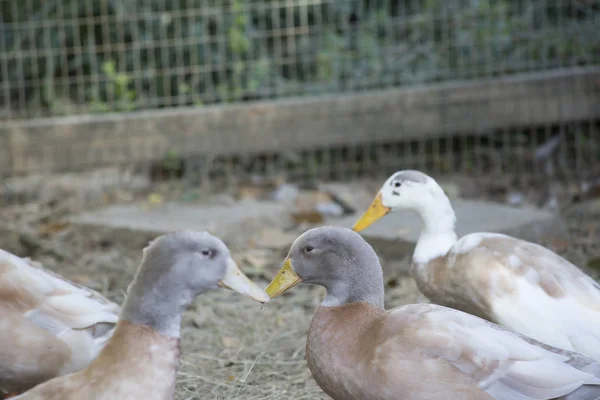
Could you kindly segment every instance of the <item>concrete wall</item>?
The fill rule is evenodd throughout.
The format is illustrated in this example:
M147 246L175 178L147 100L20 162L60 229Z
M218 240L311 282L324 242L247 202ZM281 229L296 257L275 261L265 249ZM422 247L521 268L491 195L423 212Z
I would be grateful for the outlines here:
M224 154L292 149L305 149L351 143L380 142L405 138L434 137L447 135L484 133L494 129L531 126L600 118L600 67L520 75L514 77L466 83L456 83L407 89L398 89L351 95L293 99L237 105L162 110L103 116L78 116L6 123L0 127L0 175L17 175L37 172L75 170L108 164L129 163L162 158L169 149L175 149L179 154L208 153Z

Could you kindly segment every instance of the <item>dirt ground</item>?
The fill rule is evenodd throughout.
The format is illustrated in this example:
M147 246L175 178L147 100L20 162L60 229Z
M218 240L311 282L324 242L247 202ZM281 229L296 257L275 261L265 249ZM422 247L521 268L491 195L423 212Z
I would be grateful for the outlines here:
M182 328L182 356L176 399L328 399L315 384L305 364L305 336L313 313L324 293L321 288L300 286L263 307L232 292L223 290L211 292L197 298L192 307L186 312ZM141 257L141 250L154 235L107 229L72 226L61 222L78 207L33 202L25 204L0 207L0 247L21 256L28 256L42 263L45 267L101 292L116 302L122 303L126 288L133 276ZM600 200L596 199L572 207L562 214L569 230L569 239L564 243L556 243L554 249L579 266L592 265L588 271L598 277L600 250ZM392 307L423 300L407 273L410 254L400 259L381 259L386 276L386 306ZM286 249L275 250L256 247L232 249L241 266L261 287L265 287L278 270Z

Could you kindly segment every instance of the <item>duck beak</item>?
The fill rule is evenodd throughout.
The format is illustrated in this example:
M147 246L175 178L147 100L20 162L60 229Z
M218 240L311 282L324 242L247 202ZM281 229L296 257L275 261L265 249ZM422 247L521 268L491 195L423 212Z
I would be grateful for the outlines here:
M219 282L219 286L230 289L238 293L249 297L259 302L264 303L270 300L269 296L245 275L238 267L234 260L230 256L227 263L226 273Z
M365 229L372 224L384 216L391 211L391 208L384 206L382 202L382 197L381 193L379 193L365 212L355 224L352 228L353 231L359 232Z
M275 277L265 290L269 297L273 298L280 295L302 281L302 279L294 272L291 260L288 256L285 261L283 266Z

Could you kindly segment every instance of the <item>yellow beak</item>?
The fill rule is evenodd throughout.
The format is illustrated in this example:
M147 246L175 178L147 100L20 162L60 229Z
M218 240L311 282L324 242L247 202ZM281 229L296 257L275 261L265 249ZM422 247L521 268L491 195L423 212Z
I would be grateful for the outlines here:
M300 277L295 273L292 266L291 260L288 256L285 261L282 267L276 276L271 282L265 290L269 297L273 298L280 295L302 281Z
M390 212L391 209L389 207L385 207L382 202L382 196L380 192L375 198L367 210L355 224L352 228L354 231L359 232L365 229L372 224Z

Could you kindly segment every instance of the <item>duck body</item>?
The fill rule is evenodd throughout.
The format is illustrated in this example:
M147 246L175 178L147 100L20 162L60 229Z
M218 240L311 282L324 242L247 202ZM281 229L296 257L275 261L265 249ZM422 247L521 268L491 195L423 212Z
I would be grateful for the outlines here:
M119 317L120 307L94 291L69 281L45 269L28 259L21 258L0 249L0 388L6 391L23 391L49 379L80 370L85 367L98 355L112 335Z
M578 354L543 346L539 342L514 334L477 317L433 304L413 304L385 312L365 303L354 303L336 307L321 307L316 311L308 334L307 347L308 366L317 383L328 395L337 400L436 400L459 399L471 400L560 399L592 400L600 398L600 373L600 366L592 360Z
M542 246L501 234L476 233L460 238L448 253L425 262L413 261L412 272L420 291L433 302L470 313L552 346L581 353L600 361L600 285L568 261Z
M54 379L34 388L14 400L99 400L132 399L157 400L172 399L175 391L176 373L179 366L179 356L180 348L178 339L162 335L145 326L124 321L120 321L113 337L102 353L85 370L69 375L67 380L60 378Z
M272 299L300 282L324 286L328 293L315 313L307 337L307 363L315 380L324 391L335 400L445 400L449 399L486 400L596 400L600 399L600 364L592 359L571 351L556 348L503 328L476 316L436 304L412 304L386 311L384 307L382 270L377 257L371 246L354 231L337 227L322 227L309 230L296 239L280 272L265 290Z
M473 380L456 369L444 359L432 360L418 353L413 343L391 339L390 334L394 335L399 333L393 329L406 327L389 326L389 320L386 313L363 303L355 303L337 307L321 307L316 310L307 338L307 360L308 366L317 384L333 399L364 400L378 400L419 399L444 400L449 399L449 392L453 393L453 398L490 400L494 399L477 386ZM423 363L429 363L427 370L427 378L424 379ZM443 379L438 382L432 371L439 373ZM448 378L452 378L451 388L446 384Z
M435 180L419 171L399 171L386 181L369 209L354 226L354 231L360 231L392 210L410 210L418 213L424 223L413 255L411 271L420 291L433 302L475 315L552 346L581 353L600 362L600 285L573 264L542 246L499 233L472 233L459 239L455 232L455 214L449 200Z

